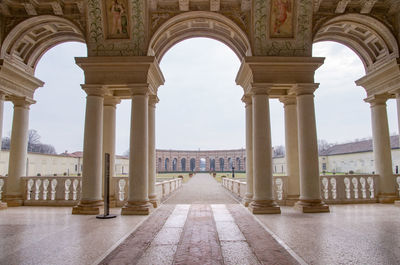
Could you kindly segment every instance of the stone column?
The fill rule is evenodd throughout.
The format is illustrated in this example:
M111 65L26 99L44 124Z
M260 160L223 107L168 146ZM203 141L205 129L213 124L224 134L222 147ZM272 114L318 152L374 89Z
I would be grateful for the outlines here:
M396 97L397 109L398 127L399 140L398 138L398 140L400 145L400 90L399 93L396 93Z
M373 138L373 149L376 173L380 176L378 195L379 202L384 203L392 203L397 199L396 188L397 185L392 170L392 164L390 140L387 115L386 102L389 96L385 95L376 95L364 100L370 104L371 108L372 132Z
M28 139L29 117L29 113L30 105L35 101L24 98L18 98L16 97L11 99L14 105L14 109L12 127L9 161L8 176L6 192L4 199L8 207L19 206L23 205L23 189L21 181L21 177L26 174L26 167L27 155Z
M147 88L134 88L131 90L132 96L131 121L130 143L129 172L129 188L128 201L122 209L121 214L124 215L148 215L153 207L151 203L149 203L148 192L148 160L149 156L148 147L148 122L149 98Z
M110 153L110 181L109 185L110 189L110 205L115 208L116 199L114 186L113 177L115 177L115 159L116 161L115 152L116 130L116 105L122 101L119 99L110 97L106 97L104 100L103 126L103 153L102 157L103 161L102 167L103 171L103 184L105 179L104 172L104 165L105 167L104 161L105 153Z
M149 155L148 161L149 165L148 180L148 196L150 201L153 205L154 208L158 207L159 201L155 190L156 176L156 155L155 132L155 117L156 103L160 102L156 95L152 95L149 97L148 118L148 135L149 137L148 141ZM179 167L179 160L178 165Z
M252 121L253 117L252 116L252 105L251 96L244 96L241 100L245 103L246 119L246 158L247 156L246 163L246 181L247 183L246 188L246 192L245 196L243 200L243 204L247 207L252 202L253 198L253 158L252 125L253 127Z
M253 201L250 203L249 208L253 214L265 214L280 213L280 207L274 202L273 185L272 160L271 131L270 126L269 98L267 89L253 89L254 93L252 96L252 110L253 118L252 122L253 130L253 171L254 191Z
M103 113L104 95L106 91L101 85L81 85L87 94L86 103L86 108L84 134L83 160L82 181L82 191L81 198L77 206L73 207L72 214L99 214L103 204L102 193L102 162L103 124Z
M5 96L1 91L0 93L0 140L2 140L3 124L4 107L4 104Z
M315 115L314 102L314 92L318 85L313 83L311 84L299 84L294 90L297 97L297 109L298 131L299 164L300 174L300 200L294 205L305 213L320 212L329 212L329 206L322 202L321 198L320 189L319 164L318 155L317 136Z
M297 113L296 96L289 96L279 99L284 104L285 126L285 151L286 165L288 180L288 185L286 201L286 205L293 206L299 199L300 190L299 169L298 139L297 117Z

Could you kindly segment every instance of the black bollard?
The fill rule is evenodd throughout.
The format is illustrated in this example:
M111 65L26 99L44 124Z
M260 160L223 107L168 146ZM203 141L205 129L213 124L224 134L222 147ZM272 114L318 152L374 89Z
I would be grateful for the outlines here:
M105 153L105 163L104 171L105 169L104 180L104 214L102 215L97 215L96 218L101 219L109 219L117 217L115 216L117 215L109 214L109 191L110 171L110 155L109 153Z

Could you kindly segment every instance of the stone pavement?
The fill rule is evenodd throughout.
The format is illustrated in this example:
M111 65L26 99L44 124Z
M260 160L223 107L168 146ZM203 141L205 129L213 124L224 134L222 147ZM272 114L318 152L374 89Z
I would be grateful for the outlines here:
M168 264L184 265L193 264L224 264L228 265L265 264L296 264L300 263L266 231L246 209L242 206L208 174L197 174L179 191L157 210L134 232L121 244L110 253L100 264L138 264L142 265L155 264L159 265Z
M168 204L194 204L198 203L207 204L231 204L238 203L231 195L228 191L215 181L210 174L204 174L198 173L191 178L188 182L184 184L182 189L173 194L173 196L163 203Z

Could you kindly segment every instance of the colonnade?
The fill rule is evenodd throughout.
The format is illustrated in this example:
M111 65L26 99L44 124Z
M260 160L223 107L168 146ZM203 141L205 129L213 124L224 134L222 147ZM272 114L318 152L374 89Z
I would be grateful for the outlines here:
M310 57L294 58L248 57L243 62L236 80L244 89L243 100L246 112L246 148L247 188L244 203L254 213L280 213L280 208L274 200L273 187L271 131L269 104L270 98L278 98L284 105L286 130L285 134L287 169L289 177L287 202L304 212L329 212L329 207L321 200L316 125L314 103L314 92L318 86L314 81L314 72L323 63L323 59ZM165 81L154 57L129 58L122 60L118 57L98 58L77 58L77 63L85 72L86 84L81 86L87 92L84 137L84 146L81 201L71 210L75 214L99 214L102 204L103 158L105 153L111 153L111 161L110 174L114 176L116 105L123 99L130 99L132 104L130 137L129 178L128 200L121 213L125 215L138 214L147 214L159 204L155 191L156 164L155 141L155 106L158 101L157 89ZM396 198L395 182L392 172L389 134L386 108L386 104L389 94L369 96L366 100L371 106L373 140L376 170L380 176L379 197L380 202L393 202ZM14 103L14 110L10 156L9 174L6 192L4 199L9 206L18 206L23 204L23 200L20 177L24 175L27 147L27 139L29 115L29 106L35 102L24 97L7 97ZM4 96L0 96L0 124L2 124ZM398 92L397 101L400 106L400 97ZM398 113L400 118L400 107Z

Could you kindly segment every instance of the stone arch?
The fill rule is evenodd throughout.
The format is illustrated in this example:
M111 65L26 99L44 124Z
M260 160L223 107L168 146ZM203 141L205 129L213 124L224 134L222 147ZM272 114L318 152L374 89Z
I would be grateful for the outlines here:
M177 171L178 162L177 158L174 158L172 164L172 171Z
M181 161L181 171L186 171L186 158L182 158Z
M179 15L175 16L164 23L153 35L150 41L148 51L148 56L155 56L160 61L165 53L175 44L186 39L197 37L204 37L214 39L220 41L230 47L241 60L246 56L251 56L252 53L250 43L246 34L241 30L239 26L225 16L214 12L198 11L191 12L186 12Z
M380 67L386 63L399 56L398 46L396 39L390 30L382 23L376 19L369 16L358 14L347 14L338 16L324 22L316 31L313 42L332 41L340 43L352 49L360 58L364 65L366 73L368 73Z
M191 158L190 161L190 171L195 171L196 169L196 159L195 158Z
M224 158L221 158L219 159L220 171L224 171Z
M169 171L169 158L166 158L165 161L165 171Z
M236 166L238 171L242 170L241 169L241 161L239 157L237 157L236 160Z
M78 26L69 20L61 17L49 15L44 15L40 16L37 16L27 19L20 23L11 30L6 37L1 47L0 55L0 59L4 59L13 64L23 69L29 73L34 74L35 68L38 62L44 53L53 47L61 43L72 41L86 43L84 34Z

